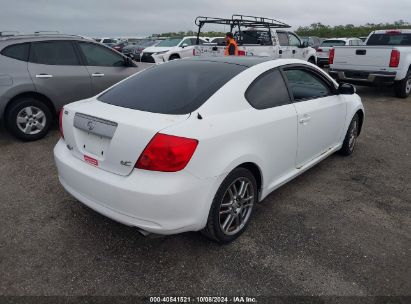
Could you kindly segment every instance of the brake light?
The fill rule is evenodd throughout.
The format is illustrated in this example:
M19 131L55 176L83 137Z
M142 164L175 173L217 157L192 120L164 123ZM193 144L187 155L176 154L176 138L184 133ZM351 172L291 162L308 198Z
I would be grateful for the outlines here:
M391 35L400 35L401 33L401 31L395 30L390 30L386 31L386 34Z
M323 52L323 51L320 47L319 49L318 47L317 52Z
M192 53L193 56L196 56L196 50L197 49L193 48Z
M397 50L392 50L390 60L389 67L391 67L395 68L399 66L400 58L400 52Z
M335 50L333 47L331 50L330 48L329 57L329 63L330 65L333 64L335 55Z
M243 50L238 50L238 56L245 56L246 54L247 53Z
M60 111L59 116L59 129L61 138L65 139L64 138L63 125L63 115L64 109L63 107Z
M146 170L168 172L175 172L184 169L190 160L198 144L198 140L187 138L157 133L148 144L140 156L135 166L137 168Z

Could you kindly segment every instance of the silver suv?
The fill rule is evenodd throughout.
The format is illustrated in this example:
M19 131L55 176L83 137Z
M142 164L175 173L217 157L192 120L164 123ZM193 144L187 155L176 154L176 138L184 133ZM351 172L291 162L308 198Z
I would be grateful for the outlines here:
M121 80L137 72L138 68L132 60L109 48L96 42L79 36L59 35L30 35L22 36L0 37L0 120L4 122L7 128L13 135L22 140L28 141L40 139L46 135L57 112L66 104L78 100L87 98L95 95Z

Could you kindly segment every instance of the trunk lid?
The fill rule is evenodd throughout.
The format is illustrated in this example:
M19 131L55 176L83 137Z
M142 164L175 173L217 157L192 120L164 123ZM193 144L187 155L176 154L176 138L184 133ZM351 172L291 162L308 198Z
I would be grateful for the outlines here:
M125 108L108 104L95 100L90 101L75 103L65 107L63 117L63 126L65 141L73 156L94 166L113 173L124 176L129 175L133 169L138 158L154 135L162 130L185 120L191 115L171 115L146 112Z
M357 70L360 69L365 70L368 66L372 70L378 70L383 71L388 69L390 61L391 53L393 47L371 46L353 47L349 47L335 47L335 52L334 63L332 67L337 69L341 68L345 68Z

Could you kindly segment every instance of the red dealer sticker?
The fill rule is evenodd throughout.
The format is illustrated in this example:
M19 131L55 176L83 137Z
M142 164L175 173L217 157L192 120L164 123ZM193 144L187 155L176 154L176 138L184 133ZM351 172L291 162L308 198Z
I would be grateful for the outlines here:
M98 166L98 160L95 159L86 155L84 155L84 160L94 166Z

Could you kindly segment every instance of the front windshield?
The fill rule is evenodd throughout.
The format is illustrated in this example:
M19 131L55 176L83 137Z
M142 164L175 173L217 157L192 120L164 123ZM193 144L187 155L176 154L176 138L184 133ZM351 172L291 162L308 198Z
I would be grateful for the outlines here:
M345 41L341 40L326 40L322 42L321 46L326 47L340 46L344 46L346 45Z
M180 43L181 39L182 38L175 38L171 39L167 39L160 42L157 46L160 47L171 47L176 46Z

